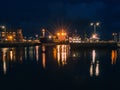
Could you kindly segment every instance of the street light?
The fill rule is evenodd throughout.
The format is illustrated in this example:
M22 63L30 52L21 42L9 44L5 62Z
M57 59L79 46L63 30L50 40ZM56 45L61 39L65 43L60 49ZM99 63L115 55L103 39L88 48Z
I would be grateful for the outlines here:
M91 26L94 26L94 35L96 32L96 26L99 26L101 24L98 22L94 23L90 23Z
M44 39L45 37L45 31L47 30L43 29L42 28L42 33Z
M89 23L91 24L89 25L94 27L94 29L93 33L90 39L93 41L97 41L101 38L99 38L97 33L96 32L96 27L100 25L100 23L98 22L94 22L96 23Z
M117 33L112 33L114 40L115 41L117 42Z
M1 27L0 25L0 28L4 30L5 34L4 38L5 37L6 40L6 26L2 25Z
M0 28L4 29L6 33L6 27L4 26L0 26Z
M0 26L2 29L5 29L5 26Z

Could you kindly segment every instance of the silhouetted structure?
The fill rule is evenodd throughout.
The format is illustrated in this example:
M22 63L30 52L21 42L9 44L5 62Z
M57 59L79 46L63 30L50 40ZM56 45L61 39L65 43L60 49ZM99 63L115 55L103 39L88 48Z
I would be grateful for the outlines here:
M16 38L18 42L23 42L23 38L22 29L18 29L17 31Z

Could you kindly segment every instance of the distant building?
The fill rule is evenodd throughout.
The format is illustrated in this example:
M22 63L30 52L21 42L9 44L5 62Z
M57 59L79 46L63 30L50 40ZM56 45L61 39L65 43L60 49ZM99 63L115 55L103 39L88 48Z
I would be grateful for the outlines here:
M4 32L6 31L1 31L0 34L0 41L3 42L22 42L23 40L22 29L18 29L17 32L13 31L8 31Z
M0 41L3 41L5 38L5 31L4 30L0 28Z
M16 34L16 38L18 42L23 42L23 38L22 29L18 29Z
M69 42L72 43L81 43L81 38L78 34L74 34L70 37L69 38Z
M16 41L16 32L6 32L5 41Z

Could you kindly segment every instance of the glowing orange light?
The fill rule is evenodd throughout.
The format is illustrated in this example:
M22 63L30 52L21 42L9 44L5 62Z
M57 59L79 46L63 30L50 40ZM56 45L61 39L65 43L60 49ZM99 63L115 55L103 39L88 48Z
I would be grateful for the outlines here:
M61 33L61 35L64 35L64 33Z
M7 37L9 41L10 40L13 40L13 35L12 37L11 35Z
M68 34L64 33L65 36Z
M12 36L9 36L9 39L12 39Z
M61 33L57 33L58 37L60 34Z

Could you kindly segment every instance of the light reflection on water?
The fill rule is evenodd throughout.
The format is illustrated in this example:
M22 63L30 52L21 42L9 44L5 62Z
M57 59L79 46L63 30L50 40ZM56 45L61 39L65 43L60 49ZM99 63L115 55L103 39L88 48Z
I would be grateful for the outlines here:
M0 77L0 83L5 82L0 86L5 85L9 85L18 87L18 88L23 86L23 88L26 87L27 89L31 89L31 86L36 87L36 86L41 89L45 90L49 90L47 89L43 89L49 87L54 87L50 90L52 90L60 88L60 90L65 89L64 87L68 87L68 90L72 88L72 90L76 90L77 87L78 89L77 90L80 90L82 86L84 90L87 86L88 88L92 87L96 87L96 89L95 90L102 87L111 85L111 82L114 82L114 88L116 85L116 80L119 81L120 72L120 49L90 49L92 48L72 50L71 49L69 45L62 45L48 46L42 45L42 46L22 47L2 48L0 48L0 73L1 79ZM28 86L25 85L29 84L28 85Z
M111 64L114 64L112 65L116 64L117 56L117 50L112 50L111 55Z
M65 66L63 65L67 64L67 60L69 53L69 46L67 45L58 45L56 46L57 52L56 51L57 55L57 61L59 66L62 66L60 65ZM54 48L54 50L55 50L55 49ZM55 54L55 51L54 52Z
M86 64L87 68L88 66L89 76L91 77L98 76L100 75L102 71L101 67L101 63L104 62L100 59L103 57L106 57L101 54L100 54L99 50L95 49L91 50L80 50L74 51L76 50L70 50L70 46L68 45L57 45L53 47L49 46L40 46L30 47L26 47L4 48L0 48L1 52L2 52L1 54L2 58L1 58L0 62L2 65L4 75L5 74L6 74L10 67L9 66L10 62L13 63L21 63L27 60L27 61L32 60L34 63L35 61L40 64L41 61L41 65L45 70L47 67L49 59L53 60L51 61L56 61L59 68L60 67L69 66L70 62L68 61L75 62L71 60L75 60L77 61L82 60L79 62L86 61ZM116 64L120 54L119 51L120 50L114 49L110 50L109 50L110 55L109 59L111 59L111 65L115 65ZM52 55L51 57L48 56L49 52L53 54ZM52 50L48 48L53 48L52 51L50 51ZM105 51L103 50L103 52L107 52ZM87 64L88 61L89 63L90 64ZM54 65L56 64L51 64ZM106 62L108 62L107 60Z
M42 47L42 65L45 70L46 67L46 54L45 53L46 49L44 45Z
M94 74L95 72L95 76L99 76L100 71L99 68L99 60L96 60L96 55L97 57L96 52L96 50L92 50L92 58L90 68L90 76L92 77Z
M39 59L39 46L35 46L35 51L36 59L37 63Z
M32 47L29 47L29 57L32 61L34 58L34 47L30 46Z
M3 48L2 50L3 54L2 58L3 64L3 71L5 75L7 70L6 59L6 55L8 48Z

